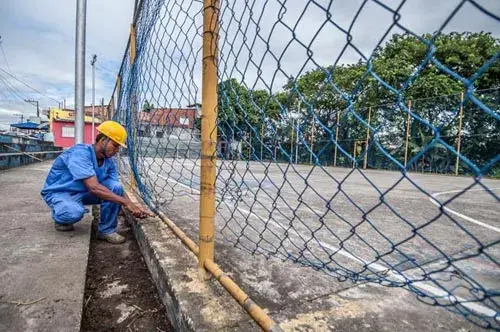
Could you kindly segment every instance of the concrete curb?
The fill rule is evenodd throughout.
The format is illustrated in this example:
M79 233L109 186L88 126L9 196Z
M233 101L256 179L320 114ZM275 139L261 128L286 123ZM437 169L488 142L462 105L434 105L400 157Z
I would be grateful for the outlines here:
M158 290L160 297L166 308L169 320L176 331L260 331L259 327L217 281L213 279L202 283L198 277L197 257L186 248L173 232L158 218L150 218L139 221L126 211L126 217L132 228L139 245L142 254Z

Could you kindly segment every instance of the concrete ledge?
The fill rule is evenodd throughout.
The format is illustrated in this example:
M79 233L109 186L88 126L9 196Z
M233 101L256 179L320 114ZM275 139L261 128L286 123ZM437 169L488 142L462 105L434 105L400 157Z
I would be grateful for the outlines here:
M198 269L196 256L188 250L170 229L158 218L150 218L143 220L138 220L126 212L127 219L133 230L146 263L159 292L160 297L166 308L169 319L176 331L258 331L259 327L219 283L213 279L202 283L198 278Z

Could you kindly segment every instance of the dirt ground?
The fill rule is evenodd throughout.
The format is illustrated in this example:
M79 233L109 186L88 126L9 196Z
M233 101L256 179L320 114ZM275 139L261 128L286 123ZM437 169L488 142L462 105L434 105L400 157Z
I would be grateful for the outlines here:
M158 297L157 292L131 230L121 216L119 222L119 232L127 238L127 242L120 245L114 245L96 239L94 230L91 239L81 331L86 332L123 331L152 331L156 332L167 331L173 331L166 317L166 313L163 305Z

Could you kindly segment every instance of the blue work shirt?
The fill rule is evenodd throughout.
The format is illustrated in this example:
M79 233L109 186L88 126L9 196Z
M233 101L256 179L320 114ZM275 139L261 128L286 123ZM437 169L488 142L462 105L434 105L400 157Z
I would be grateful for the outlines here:
M42 196L60 192L79 193L83 193L89 191L82 181L85 179L96 175L99 184L108 179L118 181L117 169L114 160L110 158L105 158L101 166L98 165L94 149L92 145L78 144L62 153L54 162L47 177L45 184L41 192Z

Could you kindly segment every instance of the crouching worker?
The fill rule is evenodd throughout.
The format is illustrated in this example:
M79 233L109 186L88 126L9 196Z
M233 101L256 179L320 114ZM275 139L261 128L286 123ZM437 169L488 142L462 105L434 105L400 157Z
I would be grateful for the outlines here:
M135 217L143 218L150 214L145 208L132 202L125 193L118 179L117 167L112 157L119 151L120 147L125 147L127 133L121 125L113 121L105 121L96 128L99 132L94 145L78 144L67 150L58 157L53 164L47 178L41 194L47 204L52 210L52 216L57 231L72 231L74 223L80 221L87 210L84 205L101 204L101 214L98 226L98 238L116 244L123 243L126 239L117 233L117 218L121 205L129 210Z

